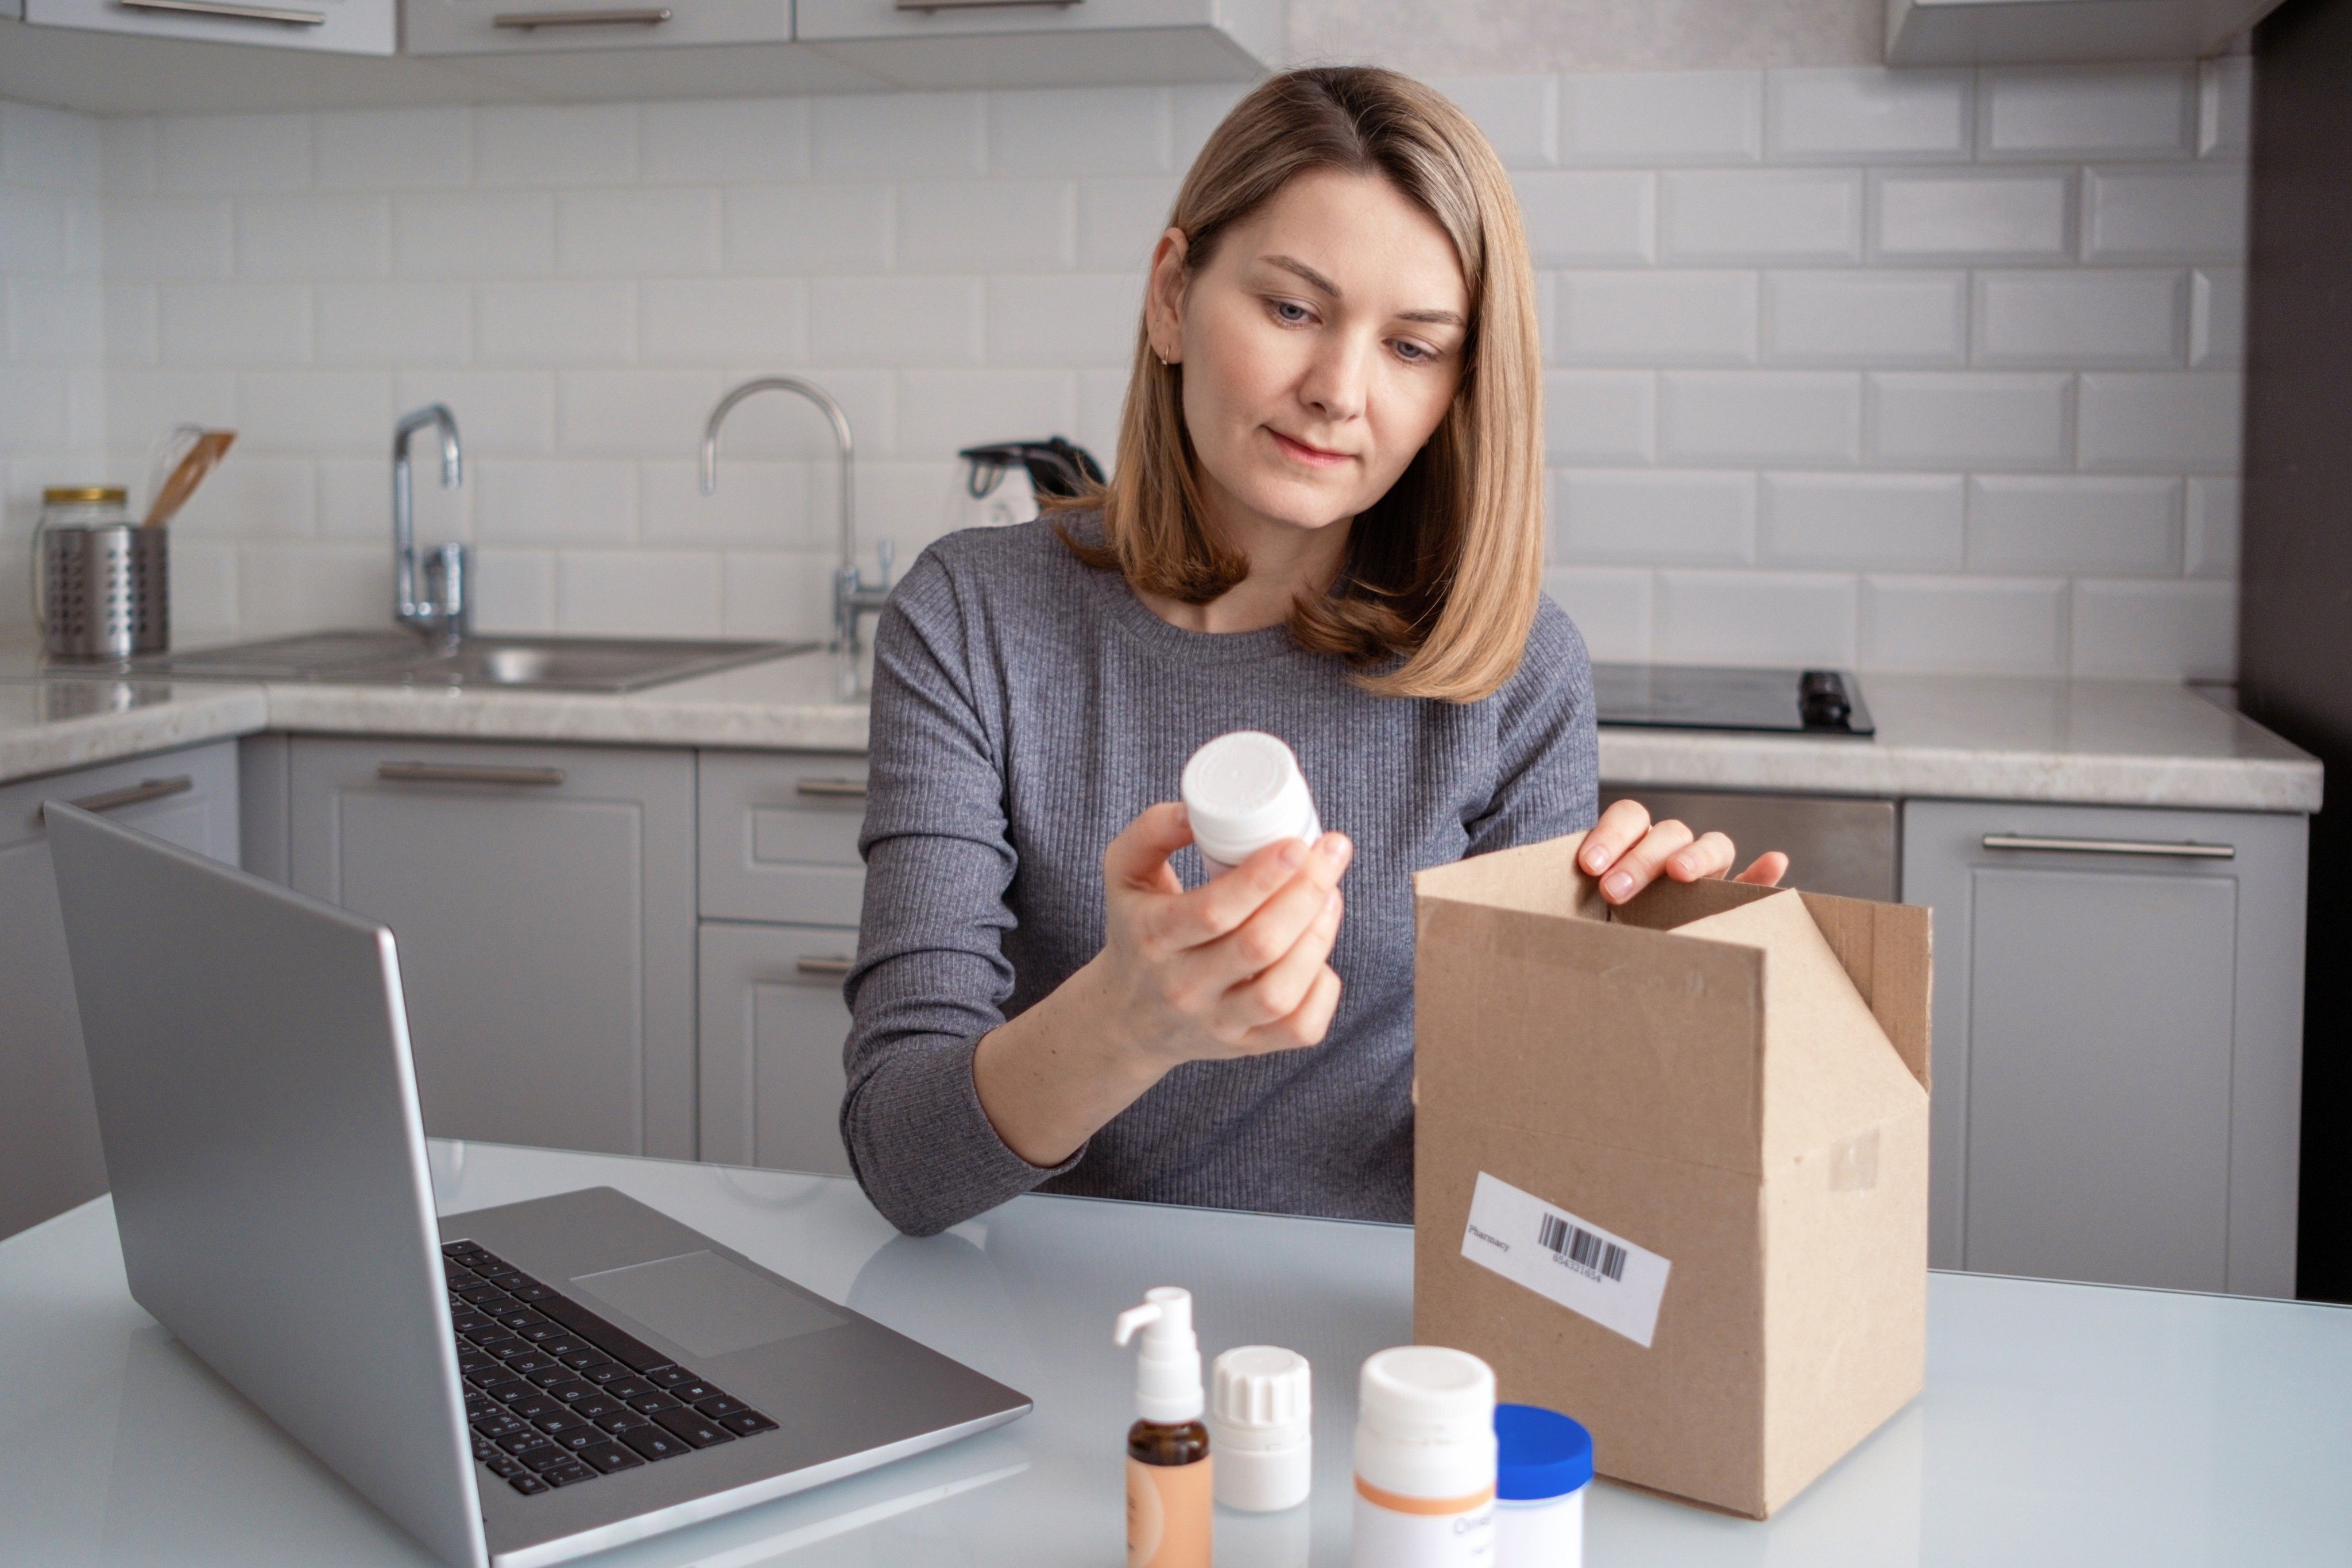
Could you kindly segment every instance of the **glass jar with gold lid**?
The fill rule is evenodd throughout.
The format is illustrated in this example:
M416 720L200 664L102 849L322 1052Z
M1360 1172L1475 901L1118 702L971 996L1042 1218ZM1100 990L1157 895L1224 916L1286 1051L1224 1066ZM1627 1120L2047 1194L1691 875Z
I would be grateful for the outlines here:
M115 659L166 649L169 638L167 531L137 526L127 512L127 490L117 485L49 486L43 491L43 509L33 538L32 605L47 654L60 659Z

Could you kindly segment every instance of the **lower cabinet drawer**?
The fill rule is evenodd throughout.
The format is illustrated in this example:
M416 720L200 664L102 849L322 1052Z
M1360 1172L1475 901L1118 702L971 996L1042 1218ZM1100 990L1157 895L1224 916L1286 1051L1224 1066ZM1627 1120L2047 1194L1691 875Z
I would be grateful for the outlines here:
M865 873L856 841L864 820L866 759L861 755L705 753L699 758L699 905L703 916L738 920L854 927L859 923Z
M855 929L741 925L704 920L699 928L700 1156L707 1161L837 1175L850 1174L837 1125L845 1083L842 1054L851 1019L840 988L856 947Z

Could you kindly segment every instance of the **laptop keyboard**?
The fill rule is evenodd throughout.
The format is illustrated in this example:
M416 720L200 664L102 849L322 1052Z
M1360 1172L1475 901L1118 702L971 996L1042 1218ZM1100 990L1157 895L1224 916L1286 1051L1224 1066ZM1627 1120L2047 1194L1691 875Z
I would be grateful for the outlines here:
M520 1494L534 1495L777 1429L777 1424L598 1315L469 1241L456 1241L442 1249L475 1458Z

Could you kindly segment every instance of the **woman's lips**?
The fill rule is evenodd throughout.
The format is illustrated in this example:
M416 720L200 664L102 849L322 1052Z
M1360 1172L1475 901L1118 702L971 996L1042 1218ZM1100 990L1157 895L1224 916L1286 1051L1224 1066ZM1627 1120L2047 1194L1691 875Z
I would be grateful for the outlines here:
M1268 427L1270 434L1285 455L1300 463L1316 467L1335 467L1349 461L1349 455L1319 448L1299 442Z

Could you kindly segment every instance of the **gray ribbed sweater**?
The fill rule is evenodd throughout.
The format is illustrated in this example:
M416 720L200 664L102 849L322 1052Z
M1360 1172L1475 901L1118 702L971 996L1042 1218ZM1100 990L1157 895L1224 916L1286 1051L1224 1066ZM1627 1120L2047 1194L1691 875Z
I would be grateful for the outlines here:
M1477 704L1375 697L1356 687L1341 660L1303 651L1284 628L1213 635L1171 626L1137 599L1118 574L1082 566L1045 523L956 533L926 549L893 591L876 632L869 790L861 845L868 868L857 959L845 988L853 1012L841 1129L856 1176L881 1212L907 1232L929 1235L1035 1186L1059 1192L1316 1215L1409 1221L1412 1207L1412 871L1589 827L1596 810L1597 751L1588 654L1558 605L1545 599L1519 671L1500 692ZM1330 960L1345 988L1326 1042L1304 1051L1178 1067L1059 1167L1033 1167L1002 1143L979 1103L971 1065L977 1040L1055 988L1101 948L1106 909L1098 859L1109 840L1148 805L1175 797L1181 764L1202 741L1240 727L1275 732L1297 752L1326 826L1355 840L1345 917ZM1186 848L1173 863L1188 887L1201 879L1196 852Z

